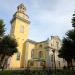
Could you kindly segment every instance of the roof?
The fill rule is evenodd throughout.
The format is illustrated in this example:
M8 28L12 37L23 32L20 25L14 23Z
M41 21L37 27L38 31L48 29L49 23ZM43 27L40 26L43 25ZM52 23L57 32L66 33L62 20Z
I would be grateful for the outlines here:
M29 39L28 38L26 42L30 42L31 43L36 44L37 42Z
M27 42L31 42L29 43L37 44L47 42L47 40L39 42L34 41L30 39L27 39L26 43Z
M45 43L49 41L48 39L44 41L38 42L34 41L30 39L26 39L28 40L25 42L29 42L35 44ZM57 39L61 41L62 40L58 37L60 36L51 36L51 38L53 38Z

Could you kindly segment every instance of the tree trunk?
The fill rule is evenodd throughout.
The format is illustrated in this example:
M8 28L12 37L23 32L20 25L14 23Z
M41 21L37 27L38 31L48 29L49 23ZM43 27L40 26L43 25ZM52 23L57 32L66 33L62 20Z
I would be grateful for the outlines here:
M72 69L73 71L73 65L72 60L68 61L67 62L68 69Z
M1 55L0 64L0 68L2 65L2 63L5 57L5 55Z
M70 63L71 65L70 61L67 61L67 66L69 70L70 68Z
M2 55L1 58L0 63L0 67L2 70L3 72L3 64L2 66L5 56L6 55Z
M3 62L3 69L8 67L7 66L9 56L6 56Z
M71 60L71 67L73 71L73 62Z

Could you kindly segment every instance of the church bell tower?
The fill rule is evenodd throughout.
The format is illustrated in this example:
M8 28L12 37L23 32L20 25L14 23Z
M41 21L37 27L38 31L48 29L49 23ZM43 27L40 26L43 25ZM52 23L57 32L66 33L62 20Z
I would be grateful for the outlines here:
M11 30L10 35L14 38L15 38L18 44L18 48L17 46L18 50L18 52L14 54L11 58L10 67L13 68L23 68L24 66L24 56L23 58L24 54L24 48L23 50L24 43L28 38L29 25L30 23L28 15L26 13L26 6L25 8L24 4L19 4L21 5L17 6L17 10L15 14L14 14L12 19L11 22Z

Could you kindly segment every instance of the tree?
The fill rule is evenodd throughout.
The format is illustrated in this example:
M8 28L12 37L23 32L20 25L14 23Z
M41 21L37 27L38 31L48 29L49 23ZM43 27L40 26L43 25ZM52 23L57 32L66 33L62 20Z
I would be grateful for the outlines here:
M60 48L59 53L59 57L63 58L67 61L68 67L69 69L72 65L72 57L73 59L72 54L72 48L73 44L72 46L72 41L66 38L63 39L61 50Z
M2 19L0 19L0 68L4 68L10 56L11 56L15 53L17 52L17 44L16 40L8 35L4 35L5 31L5 27L4 29L5 26L4 23Z
M5 62L7 62L8 58L13 55L13 54L17 52L17 43L15 39L7 35L8 36L4 36L0 41L0 60L1 58L0 63L0 67L3 66L1 67L5 67Z
M2 37L4 35L5 31L4 26L5 26L3 21L4 20L0 19L0 37Z
M73 26L75 30L75 13L73 14L72 23L72 28Z
M73 29L68 31L66 34L66 36L62 41L62 46L60 50L59 51L59 57L63 58L67 61L68 65L68 67L72 67L73 66L72 61L74 58L75 60L75 14L73 14L72 23L72 25Z

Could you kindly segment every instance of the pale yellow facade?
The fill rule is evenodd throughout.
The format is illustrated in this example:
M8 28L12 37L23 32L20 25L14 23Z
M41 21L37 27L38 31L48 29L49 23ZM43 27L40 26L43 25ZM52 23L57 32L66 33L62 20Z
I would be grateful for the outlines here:
M25 55L24 50L24 43L28 38L29 24L30 23L28 19L28 17L25 12L26 12L26 9L23 4L21 4L17 7L17 11L13 16L13 17L11 21L11 31L10 35L14 38L15 38L18 44L18 48L17 46L18 50L18 53L14 54L11 58L10 65L11 68L20 68L24 67L24 53ZM17 54L18 55L21 57L19 59L21 60L17 60L16 56L17 58Z
M64 66L63 61L63 59L59 59L58 55L58 51L61 47L61 41L58 36L52 36L51 39L49 37L47 40L40 42L36 42L32 40L28 39L29 25L30 23L29 18L26 14L26 7L22 4L21 4L17 7L17 11L13 16L13 17L11 21L11 31L10 35L14 38L15 38L18 44L18 52L13 55L10 59L9 66L9 68L19 68L32 67L30 68L35 67L53 67L53 61L54 63L53 58L53 56L52 58L53 54L52 49L55 49L55 57L56 55L55 59L56 63L56 67L62 67Z
M27 47L26 51L27 51L29 52L25 54L29 54L27 59L27 56L26 58L27 62L26 63L27 66L32 68L32 67L36 68L37 67L41 68L42 67L47 67L54 68L55 67L54 63L55 65L56 63L56 68L63 68L65 64L64 63L63 59L58 57L58 52L61 47L61 43L62 45L61 41L58 36L50 36L52 37L47 39L47 40L40 42L36 42L32 40L27 39L29 40L26 41L27 45ZM55 63L54 62L54 55L52 50L55 50ZM33 54L32 52L33 50ZM41 51L41 55L40 53Z
M29 67L42 67L42 63L45 63L46 62L46 49L45 48L48 45L47 41L43 41L43 42L36 42L28 39L26 42L28 46L27 47L26 51L29 51L26 53L27 55L26 55L27 57L26 57L27 63L26 64L27 66L29 66ZM41 55L40 52L41 52ZM28 54L27 54L28 53ZM27 55L28 55L28 56ZM28 57L28 58L27 58ZM41 65L40 64L41 64ZM46 64L45 65L46 65Z

